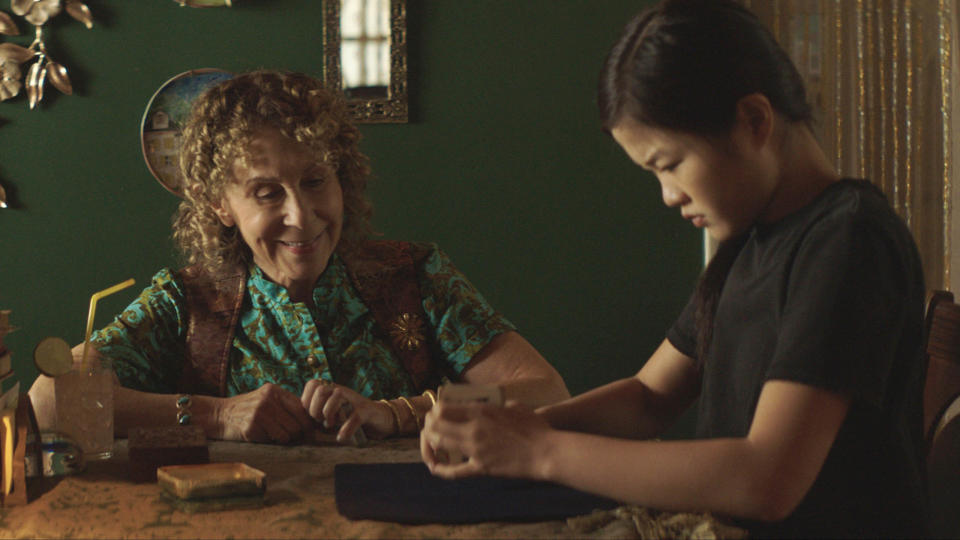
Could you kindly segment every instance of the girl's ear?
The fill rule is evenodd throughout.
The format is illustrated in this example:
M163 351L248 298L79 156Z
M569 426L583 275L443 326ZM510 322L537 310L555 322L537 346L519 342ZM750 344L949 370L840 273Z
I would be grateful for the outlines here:
M232 213L229 208L229 204L223 199L220 204L213 205L213 210L225 227L233 227L236 223Z
M767 97L760 93L753 93L743 97L737 102L735 126L744 132L753 143L763 147L770 139L774 130L774 125L776 118L774 110Z

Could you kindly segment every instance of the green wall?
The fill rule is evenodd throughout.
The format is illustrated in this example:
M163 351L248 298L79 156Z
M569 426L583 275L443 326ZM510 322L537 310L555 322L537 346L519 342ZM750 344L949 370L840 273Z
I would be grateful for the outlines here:
M605 53L625 22L647 2L618 0L408 0L412 121L403 125L363 125L364 145L376 173L370 189L376 208L375 225L387 238L437 241L481 291L561 372L574 393L637 370L682 306L699 270L700 236L662 203L656 179L630 164L611 139L599 131L594 103L596 75ZM27 386L35 378L31 349L41 337L55 335L77 344L82 338L90 294L133 276L138 284L99 303L96 326L102 326L131 300L161 266L177 264L168 229L177 200L161 188L146 169L139 146L139 123L150 96L170 76L197 67L217 67L235 71L267 66L322 74L321 0L236 0L232 9L183 9L170 0L87 0L97 22L91 31L64 14L53 19L47 44L51 55L69 68L76 94L64 97L50 86L39 110L30 111L23 95L0 104L0 179L14 206L0 212L0 307L13 310L13 320L21 329L7 338L20 380ZM29 37L0 38L27 46Z

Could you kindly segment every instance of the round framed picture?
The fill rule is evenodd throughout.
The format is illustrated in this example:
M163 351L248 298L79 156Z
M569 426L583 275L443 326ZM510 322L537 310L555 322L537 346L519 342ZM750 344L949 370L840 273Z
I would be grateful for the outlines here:
M149 170L162 186L177 196L182 196L181 189L182 184L179 169L179 154L181 139L181 128L189 115L194 99L209 87L219 82L233 77L232 73L217 68L202 68L181 73L169 79L155 92L148 103L141 122L141 143L143 155Z

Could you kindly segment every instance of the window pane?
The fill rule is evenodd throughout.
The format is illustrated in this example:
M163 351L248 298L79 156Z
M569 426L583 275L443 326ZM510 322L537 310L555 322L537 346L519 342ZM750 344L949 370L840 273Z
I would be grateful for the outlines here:
M362 51L359 43L354 41L344 41L341 45L341 59L342 83L344 88L351 88L363 85L362 76L362 66L363 64Z
M362 21L364 0L342 0L341 5L341 35L342 39L358 38L362 36L363 30Z

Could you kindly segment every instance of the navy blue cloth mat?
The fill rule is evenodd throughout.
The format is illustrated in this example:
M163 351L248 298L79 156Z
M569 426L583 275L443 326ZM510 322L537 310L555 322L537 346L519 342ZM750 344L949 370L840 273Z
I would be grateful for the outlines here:
M597 509L610 509L619 506L618 502L553 483L493 477L473 477L454 480L446 480L432 475L423 463L382 463L378 464L337 464L334 469L336 506L340 514L352 520L365 519L413 524L439 523L448 524L475 523L489 521L528 522L560 519L589 513Z

